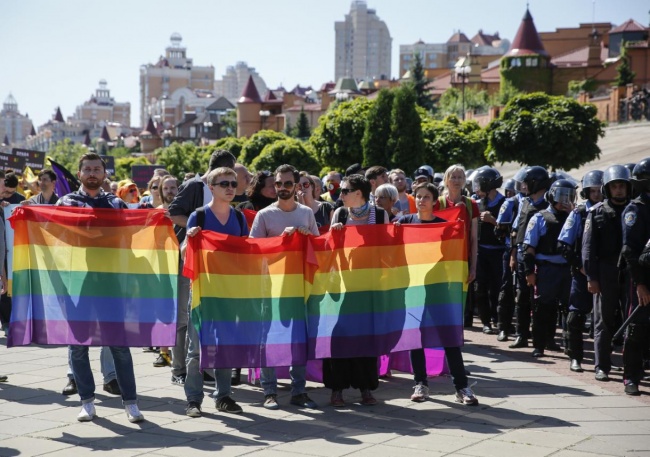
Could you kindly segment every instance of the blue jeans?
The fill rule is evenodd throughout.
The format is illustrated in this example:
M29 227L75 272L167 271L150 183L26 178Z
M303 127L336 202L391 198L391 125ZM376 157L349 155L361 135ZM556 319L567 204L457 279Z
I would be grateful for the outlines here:
M187 356L185 361L186 377L184 387L186 397L188 402L195 402L201 404L204 396L203 389L203 377L200 368L200 341L198 332L192 322L189 322L187 326ZM231 395L231 369L223 369L207 370L210 375L213 371L216 383L216 388L213 397L215 401ZM187 306L188 315L191 315L191 292L190 290ZM179 307L182 305L179 301Z
M177 306L176 345L171 348L172 360L171 371L172 375L177 376L186 374L186 359L188 352L188 345L187 336L189 311L187 306L190 287L190 280L181 274L183 267L182 259L179 266L178 285L177 298L178 296Z
M295 396L305 392L306 380L306 366L290 366L291 388L291 396ZM260 371L260 382L264 391L264 395L277 395L277 377L275 368L271 367L269 368L262 368Z
M116 380L115 365L111 351L107 347L103 346L100 349L100 366L101 372L103 376L103 383L106 384L115 379ZM72 354L72 346L68 346L68 366L67 377L70 379L74 379L71 356Z
M116 378L121 391L122 400L124 405L137 403L136 386L132 359L130 351L128 347L123 347L111 346L107 348L111 351L115 364ZM70 357L73 371L79 394L83 404L94 401L95 384L88 356L89 346L70 346Z

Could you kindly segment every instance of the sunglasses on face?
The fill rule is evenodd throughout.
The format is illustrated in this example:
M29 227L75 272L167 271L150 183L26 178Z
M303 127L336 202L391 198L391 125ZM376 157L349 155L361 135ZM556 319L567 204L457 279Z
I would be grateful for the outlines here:
M342 188L341 190L341 194L346 195L350 193L351 192L355 192L356 190L357 189L346 188Z
M308 182L299 183L301 184L299 185L303 188L308 188L310 187L310 183Z
M280 181L276 181L274 184L276 188L280 188L284 187L286 189L291 189L295 186L295 182L293 181L286 181L284 182Z
M157 185L153 185L155 186L151 186L152 191L153 190L156 190L160 187Z
M221 182L213 183L212 182L212 186L218 186L225 189L229 187L236 188L237 188L238 184L238 182L236 181L219 181Z
M137 189L131 189L130 188L129 193L137 193Z

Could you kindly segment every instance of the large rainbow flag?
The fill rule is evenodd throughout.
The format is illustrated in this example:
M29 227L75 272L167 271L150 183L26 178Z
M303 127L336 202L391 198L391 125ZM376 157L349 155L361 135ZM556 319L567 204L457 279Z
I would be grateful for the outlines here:
M466 292L467 256L464 221L435 224L388 226L353 226L318 237L310 239L316 266L307 295L308 332L309 338L309 359L376 356L413 349L447 346L462 346L463 304Z
M13 306L8 343L8 347L33 343L47 345L73 344L77 345L154 346L171 346L175 345L177 303L178 246L171 223L162 210L117 210L34 206L18 208L10 219L14 232Z
M287 366L306 362L306 350L307 340L304 301L304 237L298 235L263 239L246 239L207 231L203 231L189 240L184 266L184 274L192 279L192 322L198 328L201 347L201 368L223 368L257 366Z
M300 234L264 239L245 239L204 231L189 240L184 274L192 279L192 322L197 326L201 343L201 368L211 368L284 366L305 364L309 358L375 356L424 347L462 346L463 305L466 292L467 248L463 221L437 224L390 226L352 226L317 237L306 237ZM458 214L458 209L448 210L450 217Z

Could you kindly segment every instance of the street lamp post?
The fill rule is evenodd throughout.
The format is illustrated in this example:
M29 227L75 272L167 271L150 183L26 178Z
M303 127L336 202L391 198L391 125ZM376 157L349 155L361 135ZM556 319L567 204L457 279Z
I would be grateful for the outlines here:
M340 103L347 101L349 98L349 94L345 92L337 92L335 96L336 97L336 101Z
M204 134L207 139L209 139L210 130L211 130L214 124L210 121L206 121L203 123L204 129Z
M462 93L462 120L465 121L465 87L466 79L469 74L471 70L469 54L468 56L460 58L458 62L455 65L455 70L456 76L461 79Z
M170 129L166 129L161 133L163 133L164 147L169 147L169 146L171 142L172 131Z

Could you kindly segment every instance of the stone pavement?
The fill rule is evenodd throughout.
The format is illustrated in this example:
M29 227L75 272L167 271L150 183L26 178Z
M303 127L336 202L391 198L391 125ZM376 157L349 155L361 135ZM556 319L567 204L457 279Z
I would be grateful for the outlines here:
M397 374L381 383L376 395L380 403L372 408L351 402L359 400L358 392L345 391L348 407L338 411L328 406L329 391L316 384L309 384L309 394L322 406L318 411L304 410L289 405L289 386L283 383L279 393L280 411L267 411L261 406L262 394L258 387L247 384L235 388L234 398L244 407L244 415L238 416L217 413L211 400L205 397L203 418L194 419L184 416L184 389L170 384L169 368L153 368L154 354L133 350L140 405L147 421L141 424L129 424L119 399L104 393L99 385L96 402L98 417L93 423L80 423L75 420L80 407L78 396L64 397L59 393L66 382L66 349L36 347L0 348L0 373L9 375L9 382L0 384L0 456L152 456L253 455L258 456L303 455L333 457L346 455L379 457L384 456L548 456L574 457L599 455L632 456L650 455L650 409L645 401L623 395L621 389L607 390L591 381L593 372L570 377L565 360L555 366L532 362L527 354L503 350L505 343L496 343L495 336L486 336L475 330L466 333L465 359L480 405L469 407L454 403L453 388L448 377L431 379L431 400L418 404L411 402L412 385L409 374ZM99 380L99 349L91 350L91 363ZM647 398L650 387L646 382L641 388Z

